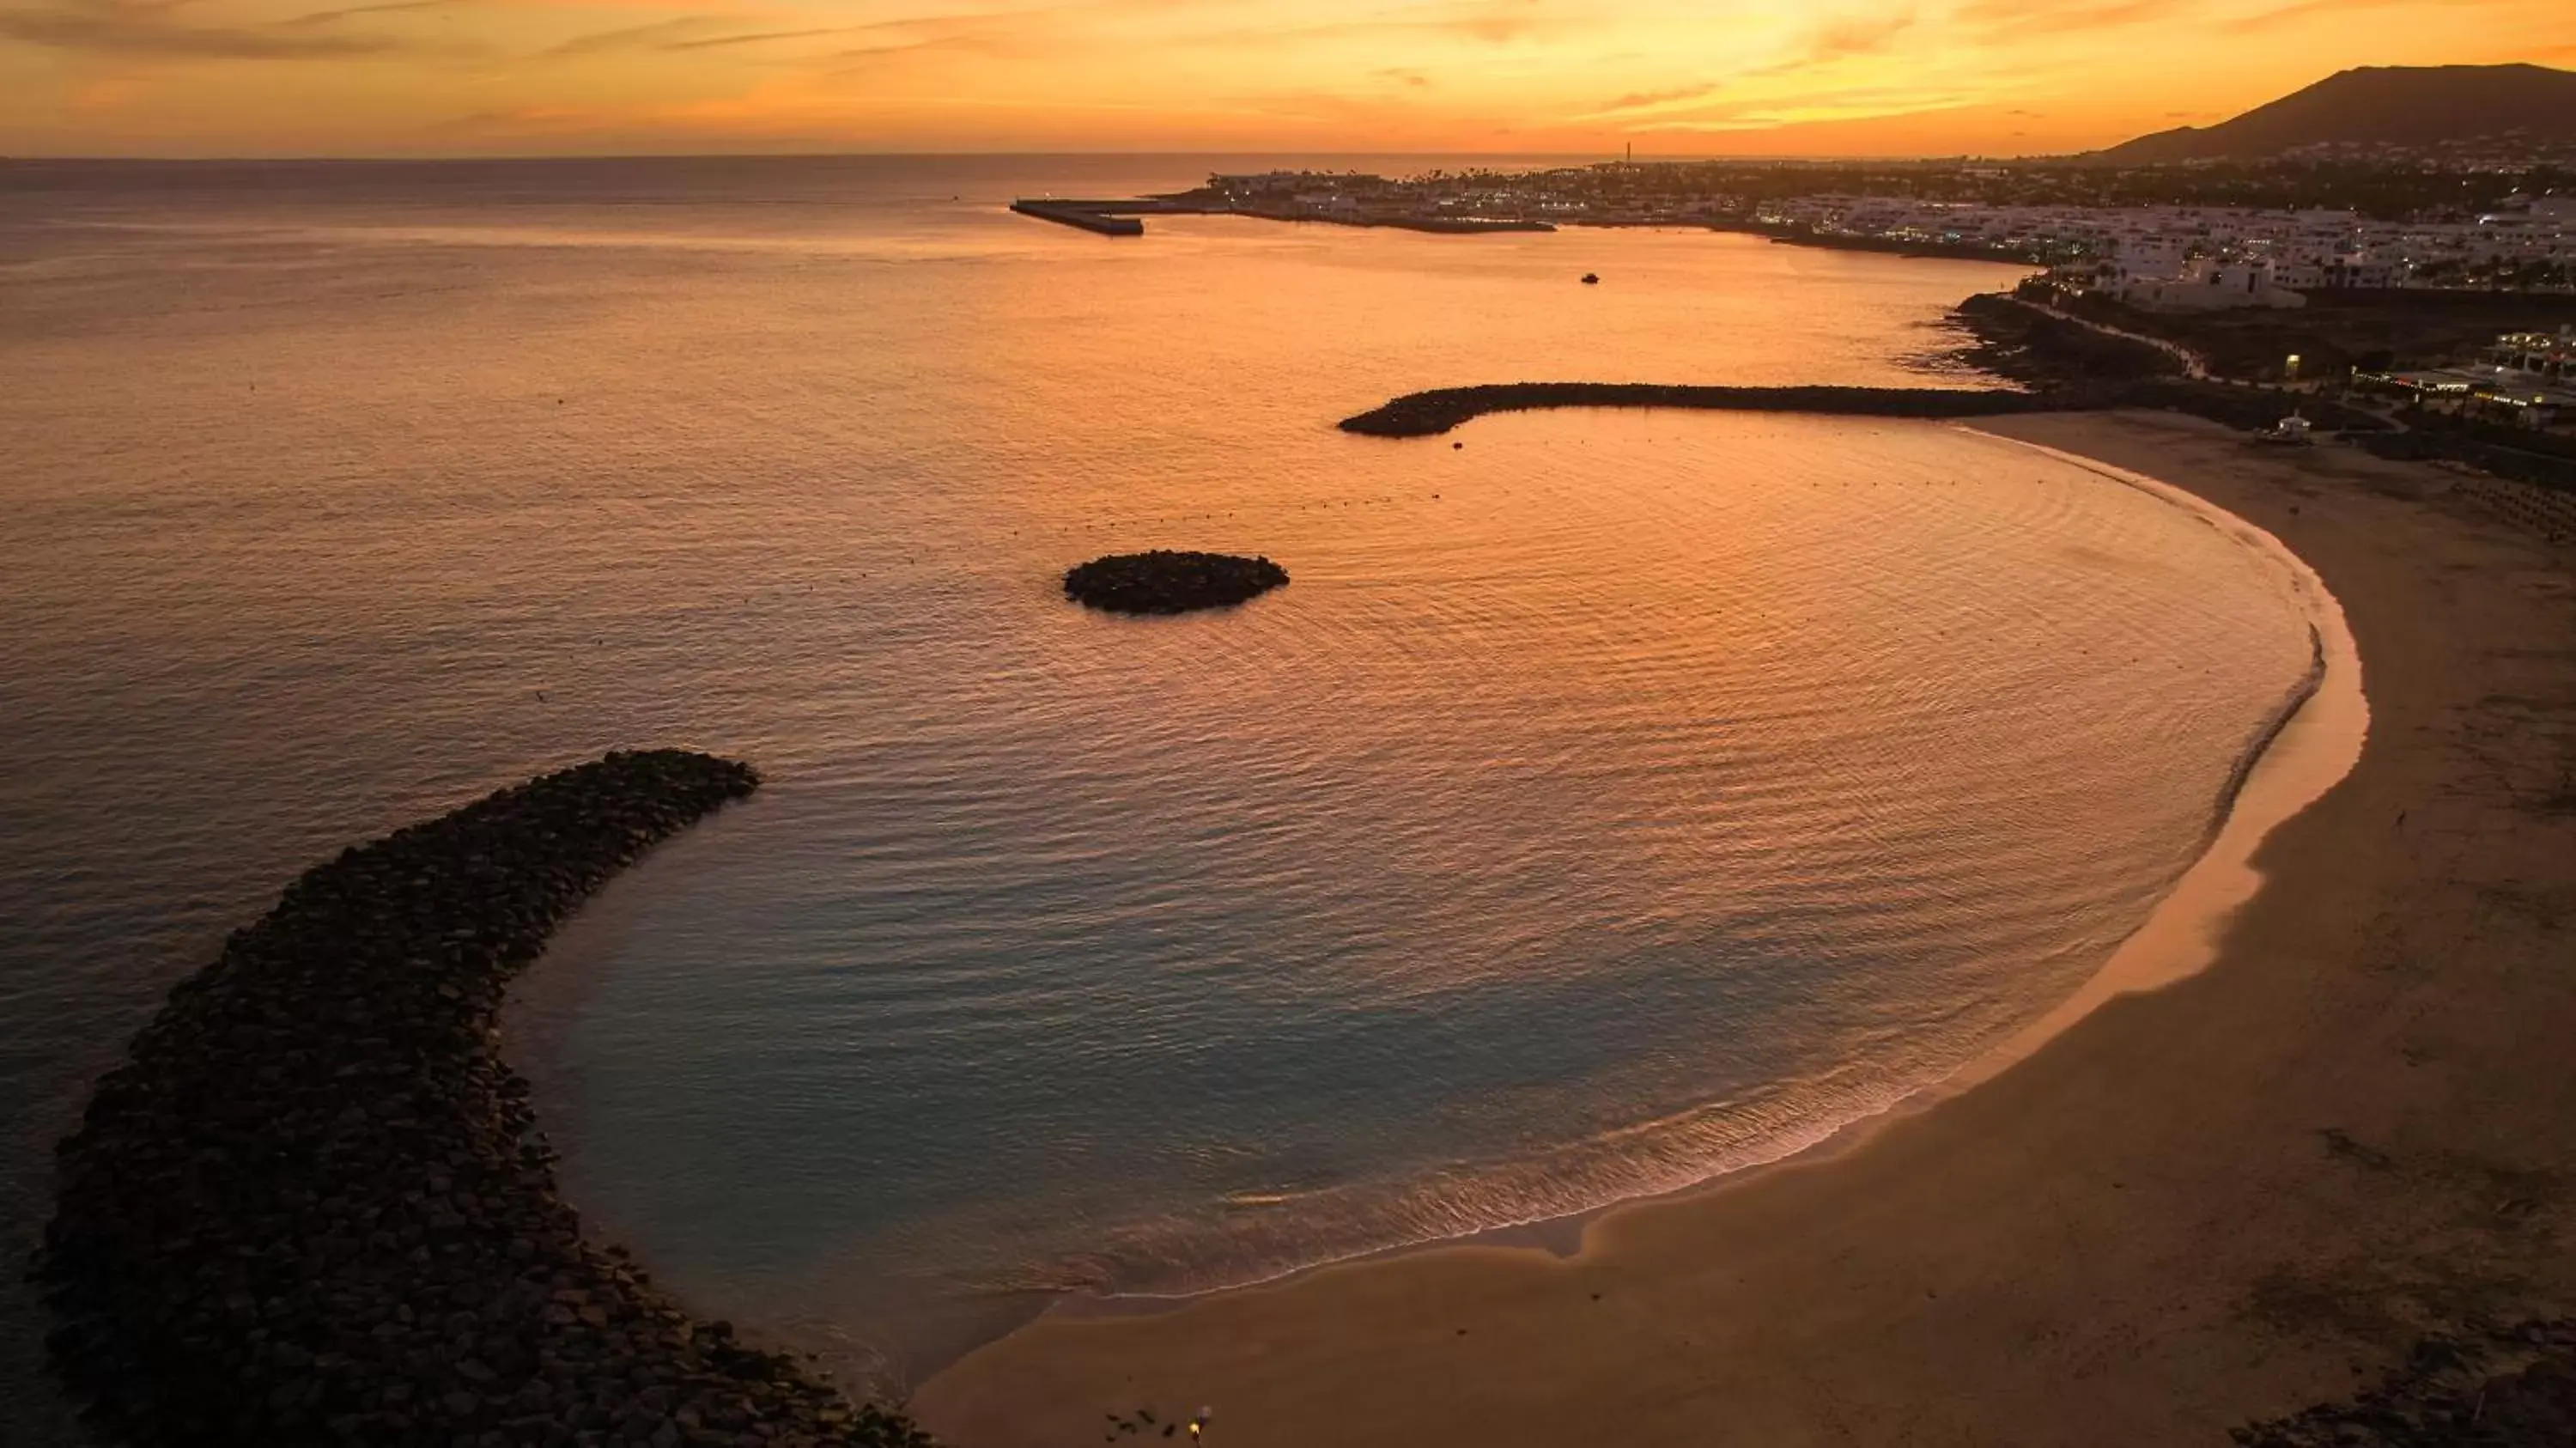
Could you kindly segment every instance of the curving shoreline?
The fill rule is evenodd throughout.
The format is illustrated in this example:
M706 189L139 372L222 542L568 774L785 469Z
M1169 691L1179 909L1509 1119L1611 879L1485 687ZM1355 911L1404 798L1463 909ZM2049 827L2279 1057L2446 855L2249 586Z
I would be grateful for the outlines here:
M2213 841L2225 829L2250 778L2277 740L2321 689L2327 673L2327 657L2323 636L2312 622L2307 631L2311 649L2310 664L2232 765L2219 790L2207 836Z
M1919 1112L2018 1061L2115 995L2140 989L2138 955L2160 957L2148 969L2158 985L2207 966L2207 953L2162 936L2224 918L2241 900L2213 901L2203 877L2235 869L2261 838L2349 770L2351 757L2335 758L2333 742L2310 742L2282 748L2285 734L2313 714L2335 668L2353 673L2324 705L2334 715L2368 714L2358 683L2358 662L2336 604L2297 555L2265 534L2283 567L2305 578L2307 661L2231 758L2215 789L2193 859L2130 939L2114 949L2069 998L1979 1052L1949 1077L1930 1080L1894 1102L1833 1126L1820 1135L1679 1185L1444 1235L1429 1235L1306 1262L1253 1280L1175 1291L1125 1291L1096 1296L1069 1294L1047 1309L1056 1319L1079 1321L1155 1313L1220 1296L1276 1289L1317 1275L1429 1253L1539 1247L1558 1257L1574 1255L1593 1225L1635 1210L1660 1207L1732 1188L1754 1173L1822 1161L1853 1149L1892 1122ZM2190 491L1989 428L1968 430L2052 457L2203 519L2243 526L2244 520ZM2293 803L2247 795L2258 769L2314 776L2320 783ZM2333 648L2315 612L2320 605L2332 615ZM1804 391L1809 389L1712 388L1720 392ZM2332 735L2345 725L2327 722L2310 727ZM2232 850L2226 837L2243 834Z
M2566 988L2551 905L2572 882L2554 766L2471 749L2522 704L2566 688L2564 656L2460 645L2562 630L2569 606L2520 537L2450 499L2443 475L2341 449L2251 449L2204 422L2136 413L2015 418L1999 434L2154 477L2270 533L2343 600L2345 645L2371 660L2369 745L2339 781L2265 768L2243 785L2249 811L2287 815L2211 886L2226 927L2178 917L2170 943L2208 968L2094 1011L2007 1069L1830 1155L1602 1218L1574 1258L1477 1245L1356 1263L1132 1317L1047 1316L931 1378L914 1398L928 1424L997 1448L1040 1443L1107 1402L1216 1402L1247 1444L1591 1441L1614 1422L1623 1441L1781 1443L1931 1436L1960 1442L2051 1443L2205 1441L2344 1394L2447 1320L2515 1322L2571 1299L2576 1268L2552 1246L2565 1195L2545 1175L2568 1139L2560 1032ZM2302 709L2283 739L2313 747L2327 718Z
M788 1358L738 1343L729 1323L694 1321L616 1249L589 1242L562 1200L521 1079L497 1058L495 1021L508 980L540 955L551 929L612 875L656 843L758 787L750 766L692 752L621 752L532 780L338 856L290 883L269 915L228 937L218 960L177 986L121 1066L101 1077L79 1132L58 1144L59 1197L36 1273L60 1323L49 1339L60 1371L110 1435L136 1443L562 1443L919 1445L929 1442L900 1416L850 1402Z

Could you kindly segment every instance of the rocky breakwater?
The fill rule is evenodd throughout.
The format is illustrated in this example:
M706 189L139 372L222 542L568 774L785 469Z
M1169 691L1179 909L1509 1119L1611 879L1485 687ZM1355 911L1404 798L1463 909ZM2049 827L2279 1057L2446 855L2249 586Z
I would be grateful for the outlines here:
M591 1244L554 1186L552 1155L533 1126L526 1084L497 1058L496 1020L508 979L539 955L552 928L625 863L758 783L750 767L701 754L623 752L523 784L344 854L295 880L267 916L230 936L215 962L182 983L98 1087L79 1131L59 1145L59 1202L34 1271L59 1319L51 1340L61 1372L112 1437L144 1444L593 1445L914 1445L928 1442L898 1416L852 1404L787 1358L740 1343L727 1323L694 1321L615 1248Z
M1239 604L1290 581L1285 570L1267 558L1155 549L1144 553L1105 556L1076 566L1064 575L1066 597L1094 608L1126 613L1165 614Z
M1649 408L1808 413L1909 418L1952 419L2014 414L2068 406L2067 401L2001 388L1887 388L1840 386L1718 386L1560 382L1525 382L1436 389L1406 395L1339 422L1341 430L1365 435L1399 438L1437 435L1487 413L1562 408Z
M2130 408L2174 410L2246 429L2267 429L2294 406L2320 427L2359 431L2387 426L2363 411L2317 397L2166 376L2119 378L2057 376L2029 391L2004 388L1891 388L1848 386L1755 386L1574 383L1511 383L1438 389L1401 396L1337 424L1345 432L1400 439L1436 435L1489 413L1561 408L1630 408L1765 412L1939 420L1961 420L2042 412ZM2038 380L2044 372L2034 364L2016 366L2019 375ZM1974 361L1996 354L1971 350L1960 355Z

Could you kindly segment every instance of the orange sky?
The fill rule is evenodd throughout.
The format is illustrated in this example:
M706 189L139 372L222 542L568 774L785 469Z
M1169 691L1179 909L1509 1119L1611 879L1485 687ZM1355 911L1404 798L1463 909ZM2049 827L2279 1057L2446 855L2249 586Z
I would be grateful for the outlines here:
M1874 0L1781 7L1730 0L1077 0L943 4L941 0L0 0L0 154L341 155L834 150L1060 150L1576 152L1652 155L2036 153L2077 149L2176 124L2214 120L2354 64L2576 60L2576 21L2566 0Z

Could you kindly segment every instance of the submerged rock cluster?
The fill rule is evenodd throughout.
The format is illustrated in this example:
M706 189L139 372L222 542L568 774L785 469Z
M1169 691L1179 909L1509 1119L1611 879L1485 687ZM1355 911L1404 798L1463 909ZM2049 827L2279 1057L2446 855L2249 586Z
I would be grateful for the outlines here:
M1266 557L1244 557L1214 553L1155 550L1142 553L1105 556L1069 569L1063 581L1066 597L1095 608L1128 613L1167 614L1240 603L1290 581L1286 571Z
M784 1357L737 1342L729 1323L692 1320L617 1249L584 1241L577 1212L560 1200L524 1082L497 1058L494 1038L505 985L580 900L658 841L757 787L750 767L692 752L627 752L551 774L343 854L291 883L268 916L230 936L216 961L178 986L119 1067L101 1078L81 1128L58 1147L60 1199L35 1271L59 1320L51 1341L60 1370L113 1437L149 1444L588 1445L915 1445L929 1442L898 1416L853 1404Z

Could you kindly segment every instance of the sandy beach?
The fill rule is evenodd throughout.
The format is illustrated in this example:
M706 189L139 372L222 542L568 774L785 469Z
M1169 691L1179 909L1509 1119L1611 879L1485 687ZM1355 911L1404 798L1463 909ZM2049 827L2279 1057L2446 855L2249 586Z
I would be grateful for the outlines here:
M2420 1332L2476 1317L2576 1310L2576 1261L2560 1244L2576 1184L2575 955L2562 926L2576 902L2576 584L2568 559L2452 487L2452 474L2336 448L2260 449L2212 425L2169 416L2064 414L1984 422L1986 430L2144 473L2200 495L2288 544L2339 599L2367 679L2369 738L2352 770L2253 852L2261 888L2228 918L2208 968L2157 990L2115 997L1971 1088L1888 1121L1843 1150L1596 1219L1576 1256L1467 1246L1359 1263L1138 1317L1048 1315L923 1384L913 1404L926 1428L972 1448L1081 1444L1141 1407L1167 1422L1213 1405L1212 1445L2005 1444L2224 1443L2229 1426L2345 1395L2396 1360Z

